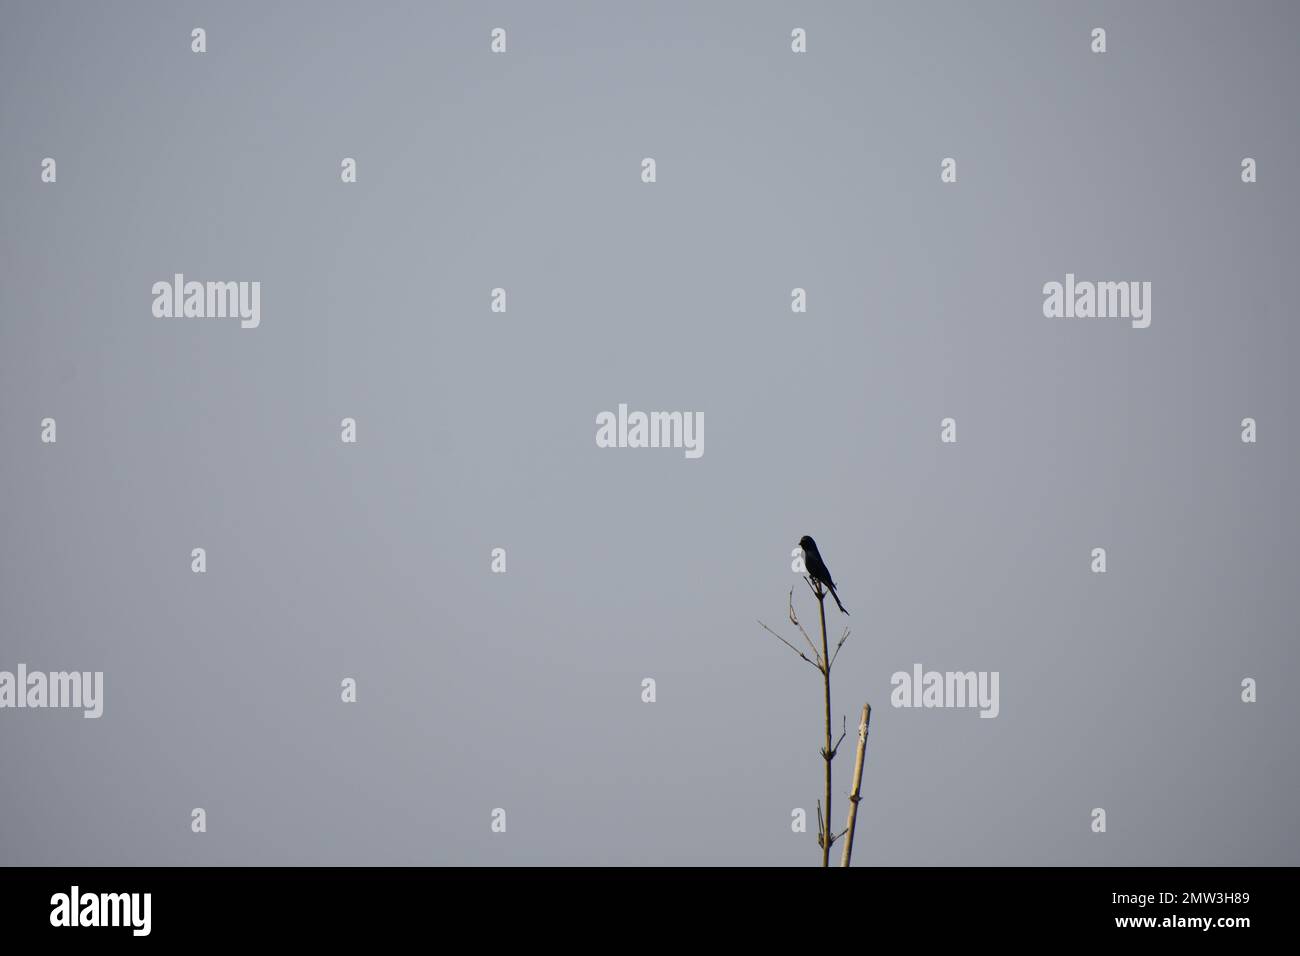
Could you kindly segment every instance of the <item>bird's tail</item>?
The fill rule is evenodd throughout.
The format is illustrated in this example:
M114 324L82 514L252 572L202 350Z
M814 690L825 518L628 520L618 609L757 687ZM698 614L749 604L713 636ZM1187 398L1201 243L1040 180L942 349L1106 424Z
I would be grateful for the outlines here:
M849 612L845 609L836 592L834 586L829 586L829 589L841 613L849 616Z

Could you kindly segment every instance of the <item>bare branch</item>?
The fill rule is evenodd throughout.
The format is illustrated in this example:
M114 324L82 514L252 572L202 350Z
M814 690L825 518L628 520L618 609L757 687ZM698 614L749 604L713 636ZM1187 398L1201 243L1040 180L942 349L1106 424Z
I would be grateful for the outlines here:
M842 731L841 735L830 752L830 757L833 759L837 752L840 745L843 741L846 735L846 715L842 719Z
M789 615L792 622L799 630L807 645L811 651L816 662L815 666L820 670L822 669L822 661L821 656L818 652L815 645L800 623L793 606L793 587L789 593Z
M780 641L788 647L802 659L812 665L820 672L821 668L820 664L808 658L805 654L783 637L761 621L757 621L761 626Z
M832 666L840 650L846 641L850 633L848 628L846 627L843 634L838 643L832 655L831 660Z

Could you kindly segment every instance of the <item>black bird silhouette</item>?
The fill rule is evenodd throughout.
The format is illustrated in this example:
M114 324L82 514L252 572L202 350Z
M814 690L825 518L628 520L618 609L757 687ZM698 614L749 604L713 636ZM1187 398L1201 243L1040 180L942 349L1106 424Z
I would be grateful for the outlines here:
M839 599L830 573L818 550L816 543L810 536L804 535L798 542L804 553L805 567L809 575L829 589L840 611L845 615L849 614Z

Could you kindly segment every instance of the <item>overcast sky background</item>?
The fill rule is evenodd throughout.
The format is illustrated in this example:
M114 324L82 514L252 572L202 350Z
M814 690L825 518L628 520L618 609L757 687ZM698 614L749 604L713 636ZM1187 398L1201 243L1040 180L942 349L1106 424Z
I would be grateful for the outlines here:
M855 864L1299 864L1296 496L1297 6L1286 3L375 3L4 3L0 48L0 669L103 670L105 712L0 711L0 864L814 864L822 718L819 677L755 623L784 627L789 587L809 623L816 609L790 567L791 547L811 533L835 575L854 630L834 672L837 716L875 705ZM1043 318L1041 288L1066 276L1152 282L1152 325ZM150 286L179 272L192 279L262 282L261 324L152 317ZM1000 672L1000 715L889 707L890 674L925 668ZM595 415L618 406L703 413L705 454L595 447ZM843 827L853 732L837 761L835 826ZM488 53L494 26L508 29L509 53ZM1258 159L1259 183L1240 182L1241 157ZM790 313L791 288L808 289L808 314ZM1240 702L1242 678L1259 679L1259 703ZM358 420L358 444L339 442L342 417ZM1108 29L1108 53L1089 52L1092 27ZM357 184L339 182L342 157L358 159ZM58 444L40 444L43 417L57 418ZM793 27L808 30L808 54L789 52ZM1258 419L1258 444L1239 441L1244 416ZM508 573L489 573L492 548L507 549ZM1090 833L1091 808L1107 809L1108 833ZM810 833L791 833L791 809L808 811ZM58 160L57 184L39 182L43 157ZM1108 573L1088 571L1096 546L1108 548ZM191 808L207 810L208 833L190 833ZM959 182L940 184L939 161L952 156ZM193 547L207 548L207 574L190 573ZM207 29L208 53L189 52L194 26ZM508 313L488 311L496 286L508 289ZM358 680L358 703L340 702L342 678ZM938 441L945 416L957 419L958 443ZM658 183L639 181L645 156L658 160Z

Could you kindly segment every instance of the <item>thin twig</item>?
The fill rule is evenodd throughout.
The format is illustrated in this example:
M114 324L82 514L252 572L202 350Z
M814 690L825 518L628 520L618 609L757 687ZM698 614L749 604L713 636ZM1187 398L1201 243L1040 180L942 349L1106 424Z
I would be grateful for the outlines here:
M789 615L791 621L799 630L817 662L818 669L821 669L821 659L814 644L802 626L798 618L793 605L793 588L791 588L788 599Z
M846 641L850 633L848 628L846 627L842 636L837 644L836 648L831 658L831 662L832 666L840 650Z
M840 737L836 742L831 751L831 758L834 758L840 745L843 741L846 735L846 715L842 719L842 732Z
M820 672L822 669L820 664L810 659L800 650L783 637L760 620L758 623L771 634L788 647L802 659L807 662Z

